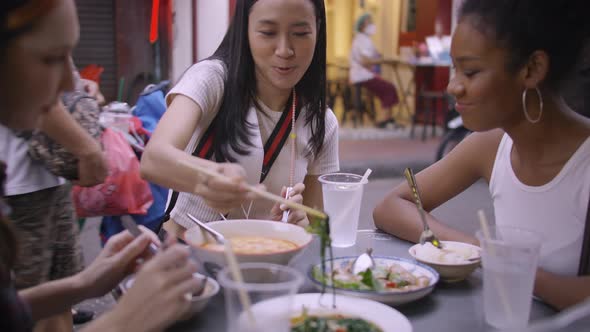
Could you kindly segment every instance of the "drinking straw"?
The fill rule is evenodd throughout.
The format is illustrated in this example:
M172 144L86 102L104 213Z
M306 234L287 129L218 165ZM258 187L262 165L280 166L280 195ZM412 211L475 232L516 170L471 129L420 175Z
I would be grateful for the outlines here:
M297 209L302 210L311 215L317 217L324 219L327 219L327 215L320 211L292 201L253 186L246 183L247 190L255 193L263 198L276 202L284 204L293 209ZM226 258L228 261L228 266L235 282L239 284L243 284L243 278L229 241L225 241L224 245ZM186 160L178 159L177 162L198 172L206 176L221 179L225 181L229 181L228 177ZM246 310L250 322L255 327L255 321L251 311L251 303L249 298L244 289L238 289L238 294L242 305Z
M363 183L367 181L369 176L372 172L372 171L369 167L364 174L361 180L361 183Z
M117 102L118 101L122 101L123 95L123 90L125 83L125 78L126 77L122 76L119 81L118 92Z
M228 262L228 266L232 275L233 280L238 284L237 290L240 301L247 314L250 323L252 327L256 327L256 322L251 310L251 302L249 297L245 289L239 287L244 285L243 277L238 265L237 260L234 253L229 240L225 240L224 243L224 250L226 258Z
M497 278L494 278L500 297L503 307L506 313L509 320L512 321L512 314L511 307L506 294L506 290L503 284L501 279ZM481 227L482 232L486 240L489 241L491 240L491 237L488 225L487 219L483 210L478 210L478 215ZM491 256L496 256L495 251L493 246L489 246L488 250Z
M254 317L251 311L251 302L249 297L244 288L240 288L244 283L242 274L240 270L233 250L231 244L229 240L222 238L215 237L218 243L222 244L224 246L224 250L225 256L228 262L228 266L233 279L236 284L237 282L237 290L239 299L242 306L246 312L250 322L254 328L255 322ZM189 218L200 228L203 234L205 241L207 241L205 234L206 227L199 220L188 214Z

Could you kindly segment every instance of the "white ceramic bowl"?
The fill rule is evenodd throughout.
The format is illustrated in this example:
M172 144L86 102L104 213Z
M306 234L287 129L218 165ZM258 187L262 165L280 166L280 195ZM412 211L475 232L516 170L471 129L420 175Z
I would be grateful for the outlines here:
M407 259L395 257L386 257L374 256L375 263L378 265L390 265L393 263L398 264L416 276L427 276L430 280L429 285L421 288L404 291L394 291L380 292L369 290L355 290L335 287L335 292L338 294L368 299L391 305L400 305L417 300L429 294L433 290L439 279L439 274L431 268L420 263ZM333 259L334 266L346 266L357 257L352 256L350 257L341 257ZM313 273L313 268L321 268L319 263L312 266L308 273L308 277L319 291L322 289L322 283L314 278ZM326 272L330 273L330 268L329 259L326 262ZM333 289L330 287L326 287L326 293L330 293Z
M192 296L191 301L191 305L190 309L180 320L186 320L192 317L199 312L200 312L205 308L212 297L216 295L219 291L220 287L216 280L211 278L207 277L207 283L204 290L200 296ZM134 280L134 276L131 276L122 283L122 290L124 294L132 287Z
M461 281L468 277L472 272L480 266L481 260L481 251L480 247L467 243L452 241L441 241L443 248L446 246L450 248L460 248L470 250L472 251L471 260L466 260L459 263L446 263L425 259L416 255L416 251L422 244L416 244L409 248L409 253L414 259L435 269L440 275L440 280L447 282L456 282Z
M254 262L260 262L277 264L282 265L288 265L292 258L310 244L312 237L304 228L294 225L286 223L274 221L245 219L234 219L236 220L219 221L207 223L208 226L222 234L226 239L238 236L257 236L289 241L298 246L292 250L276 252L272 252L265 254L244 254L236 253L236 258L239 263ZM206 243L207 239L203 237L203 233L199 227L193 227L185 232L184 237L185 241L193 248L199 261L201 261L208 272L214 275L218 269L226 265L225 255L223 251L213 250L204 248L202 245Z

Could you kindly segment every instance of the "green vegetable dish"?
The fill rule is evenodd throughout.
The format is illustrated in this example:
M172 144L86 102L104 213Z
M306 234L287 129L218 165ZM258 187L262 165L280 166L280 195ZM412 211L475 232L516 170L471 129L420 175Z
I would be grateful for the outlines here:
M305 310L302 315L291 319L291 332L383 332L380 328L369 322L363 319L347 317L340 315L320 316L308 315Z
M327 268L325 263L326 261L326 251L328 252L330 264L330 270L334 269L333 268L333 262L332 264L333 256L331 242L329 222L329 217L325 214L321 216L312 216L310 220L310 224L307 228L308 232L318 235L320 240L320 249L321 267L320 274L326 275ZM332 307L336 308L336 302L335 291L332 286ZM322 285L322 291L321 289L322 296L325 292L326 284L325 281ZM329 284L333 284L332 282Z
M366 270L355 275L351 270L352 261L344 261L340 265L333 268L331 273L323 271L317 268L313 268L312 275L315 280L323 284L341 289L383 292L397 292L417 289L425 287L430 284L430 279L425 276L416 276L399 264L394 263L384 264L378 264L375 268Z

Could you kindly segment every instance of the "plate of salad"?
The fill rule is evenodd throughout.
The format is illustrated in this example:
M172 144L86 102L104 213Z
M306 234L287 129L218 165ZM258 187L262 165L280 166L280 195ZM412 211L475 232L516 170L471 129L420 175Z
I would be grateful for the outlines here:
M407 317L392 307L370 300L340 295L335 295L336 306L332 307L332 294L308 293L293 295L291 309L288 314L289 332L412 332L413 328ZM251 307L254 317L258 318L260 313L275 313L275 317L281 316L279 309L285 300L282 296L259 302Z
M400 312L386 305L369 300L339 295L336 295L336 308L332 308L331 294L310 293L295 295L293 303L294 312L291 316L290 323L290 332L397 332L412 332L413 328L408 319Z
M374 257L375 267L361 272L356 275L352 273L352 264L355 257L340 257L325 261L326 270L323 274L320 263L311 266L308 276L316 288L320 290L324 288L329 293L334 285L335 293L344 295L364 298L392 305L399 305L414 301L428 295L439 281L439 274L429 266L412 260L394 257Z

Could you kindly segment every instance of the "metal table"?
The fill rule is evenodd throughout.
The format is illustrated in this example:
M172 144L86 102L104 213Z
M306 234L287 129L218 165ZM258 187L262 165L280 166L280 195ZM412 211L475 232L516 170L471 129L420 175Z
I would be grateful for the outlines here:
M440 282L430 295L417 301L396 308L409 319L415 332L448 331L494 331L494 329L486 324L483 317L482 284L482 275L479 268L467 279L461 282L451 284ZM365 251L369 247L373 247L375 256L393 256L411 258L407 250L411 244L375 230L359 230L357 236L357 242L355 246L348 248L334 248L334 257L357 255ZM222 289L209 303L206 309L191 319L173 326L168 330L175 332L193 331L224 332L226 328L226 321L223 294ZM299 293L317 292L306 276L310 265L319 262L319 242L316 238L301 254L294 258L290 265L306 274L305 284L300 288ZM540 319L555 314L554 310L541 302L535 300L532 305L530 322L534 322ZM564 331L582 331L574 326Z
M400 112L404 112L405 116L411 119L413 113L407 98L413 96L416 93L421 93L422 91L421 87L415 87L415 73L418 68L430 68L443 67L450 68L453 64L449 61L439 61L419 59L407 60L395 56L393 57L387 57L383 59L383 64L391 67L393 71L395 83L399 91L400 101L399 106ZM401 77L400 70L401 67L410 68L411 76L405 85Z

